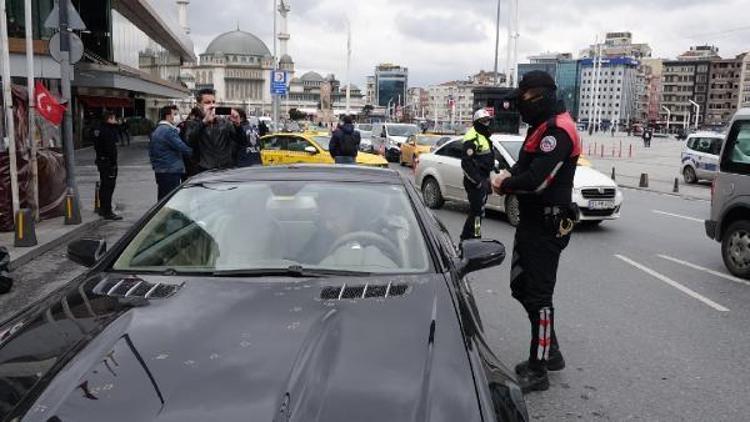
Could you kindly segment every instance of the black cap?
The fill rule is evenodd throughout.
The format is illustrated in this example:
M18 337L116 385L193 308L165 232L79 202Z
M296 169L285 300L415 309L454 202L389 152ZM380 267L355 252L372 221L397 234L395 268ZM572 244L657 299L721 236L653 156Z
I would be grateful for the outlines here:
M519 84L519 87L511 92L505 99L515 99L519 97L521 93L533 88L539 88L544 87L553 89L557 89L554 79L546 72L539 70L535 70L525 74Z

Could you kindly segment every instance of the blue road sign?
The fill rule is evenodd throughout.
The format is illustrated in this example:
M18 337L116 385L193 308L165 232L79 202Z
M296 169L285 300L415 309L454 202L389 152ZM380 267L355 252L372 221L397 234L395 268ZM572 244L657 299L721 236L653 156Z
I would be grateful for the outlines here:
M276 95L282 96L287 94L287 79L288 75L286 71L280 70L271 71L271 94Z

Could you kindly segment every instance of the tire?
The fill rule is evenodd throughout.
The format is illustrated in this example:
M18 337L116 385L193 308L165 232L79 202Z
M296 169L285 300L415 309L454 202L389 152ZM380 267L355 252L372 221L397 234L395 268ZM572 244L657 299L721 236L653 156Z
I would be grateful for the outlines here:
M741 220L733 222L727 229L722 236L722 257L727 268L733 275L750 280L750 220Z
M432 209L440 209L444 205L445 201L442 195L438 182L433 177L429 177L425 179L422 185L422 195L426 206Z
M517 227L520 223L520 211L519 207L518 198L514 195L508 195L505 200L505 213L509 223L514 227Z
M694 169L690 166L686 166L683 171L683 174L684 180L686 184L693 184L697 182L698 181L697 176Z

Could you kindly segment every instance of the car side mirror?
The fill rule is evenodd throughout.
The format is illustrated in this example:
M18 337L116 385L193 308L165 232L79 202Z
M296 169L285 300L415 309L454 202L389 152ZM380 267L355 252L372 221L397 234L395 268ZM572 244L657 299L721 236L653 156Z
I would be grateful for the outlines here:
M318 152L316 148L312 146L308 146L304 148L304 151L310 154L317 154Z
M78 264L89 268L94 266L101 258L107 250L106 241L101 239L85 238L73 242L68 245L67 252L68 258L72 261Z
M480 270L501 265L505 258L506 252L504 245L500 242L496 240L472 239L461 241L460 248L460 259L458 267L459 275L462 277L470 273Z

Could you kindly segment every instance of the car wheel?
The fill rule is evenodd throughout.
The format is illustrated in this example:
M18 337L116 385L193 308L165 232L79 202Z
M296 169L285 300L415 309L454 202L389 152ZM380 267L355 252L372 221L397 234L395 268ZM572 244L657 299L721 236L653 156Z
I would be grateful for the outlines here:
M505 213L507 218L509 222L512 226L517 227L520 223L520 211L518 199L515 195L508 195L505 200Z
M738 277L750 279L750 220L741 220L732 223L723 235L722 248L722 255L725 265L732 274Z
M438 209L442 207L445 202L441 192L440 187L437 181L434 178L430 177L423 182L422 189L422 193L424 201L427 206L432 209Z
M686 184L693 184L697 182L697 176L693 168L688 166L683 171L684 180Z

